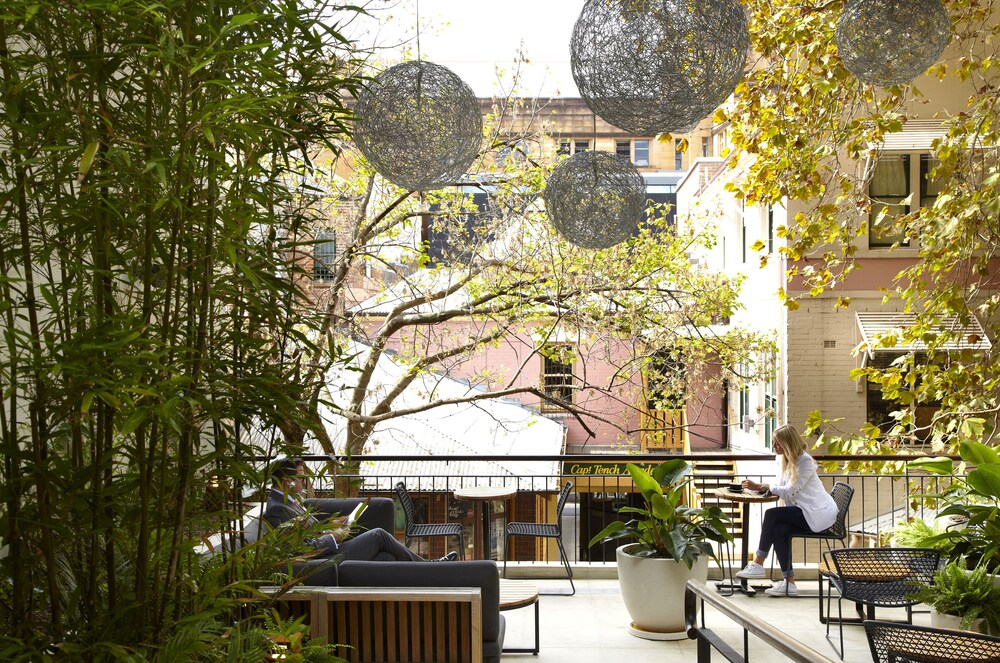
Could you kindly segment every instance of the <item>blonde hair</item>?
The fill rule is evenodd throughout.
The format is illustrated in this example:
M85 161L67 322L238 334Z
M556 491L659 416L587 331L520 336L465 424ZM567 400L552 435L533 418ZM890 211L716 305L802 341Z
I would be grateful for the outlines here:
M782 450L781 463L781 473L793 484L797 479L797 459L806 450L807 446L805 441L793 425L784 425L775 430L772 435L772 443L780 446Z

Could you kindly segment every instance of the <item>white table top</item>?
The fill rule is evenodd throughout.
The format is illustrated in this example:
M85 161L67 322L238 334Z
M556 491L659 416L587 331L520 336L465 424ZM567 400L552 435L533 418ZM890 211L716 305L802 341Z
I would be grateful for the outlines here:
M465 488L455 489L453 492L455 497L459 499L480 500L506 499L516 494L516 488L510 488L499 486L475 486Z

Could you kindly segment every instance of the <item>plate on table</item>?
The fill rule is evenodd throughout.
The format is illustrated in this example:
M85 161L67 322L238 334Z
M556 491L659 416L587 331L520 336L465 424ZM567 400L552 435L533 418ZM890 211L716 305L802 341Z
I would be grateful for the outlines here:
M726 487L728 491L734 493L742 493L744 489L742 485L737 483L735 484L730 484Z

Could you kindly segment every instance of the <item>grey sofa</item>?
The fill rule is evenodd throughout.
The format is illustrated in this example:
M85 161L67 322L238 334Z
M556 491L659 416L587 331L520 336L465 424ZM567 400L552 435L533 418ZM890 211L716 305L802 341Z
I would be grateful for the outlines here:
M499 575L496 563L492 561L421 562L399 562L390 560L368 561L345 561L333 566L323 560L312 560L296 568L296 572L309 573L302 584L308 586L376 587L480 587L482 604L483 658L487 663L498 663L505 635L505 621L499 610ZM359 526L366 528L380 527L392 533L395 521L393 500L386 498L371 498L368 507L359 520ZM309 499L305 503L313 508L319 517L349 513L361 499ZM313 567L319 568L314 572L310 572Z

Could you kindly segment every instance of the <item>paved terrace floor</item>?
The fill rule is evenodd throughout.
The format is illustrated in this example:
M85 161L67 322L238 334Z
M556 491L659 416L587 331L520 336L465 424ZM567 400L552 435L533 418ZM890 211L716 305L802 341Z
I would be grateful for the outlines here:
M540 599L540 654L536 657L526 654L505 654L502 660L514 663L519 660L541 663L688 663L696 660L696 642L691 640L660 642L648 641L630 635L628 628L630 620L622 600L616 579L582 579L576 580L577 592L575 596L542 595ZM819 623L817 611L818 598L772 598L761 593L754 597L737 595L729 599L830 659L837 660L837 654L825 638L825 626ZM503 612L507 622L505 647L530 647L533 642L533 607ZM872 659L862 626L849 625L845 627L845 662L870 663ZM727 618L709 608L706 614L706 626L714 630L738 651L743 652L743 631ZM788 660L751 635L749 643L749 660L758 663ZM567 580L532 579L542 592L568 590ZM904 610L878 610L877 618L898 619L905 617ZM929 625L929 614L917 611L914 615L914 624ZM801 581L799 587L814 594L817 588L815 581ZM837 638L837 627L831 624L831 638ZM724 660L720 654L714 652L713 661ZM853 604L844 602L845 616ZM682 597L665 597L664 600L681 601ZM836 615L836 599L832 607Z

